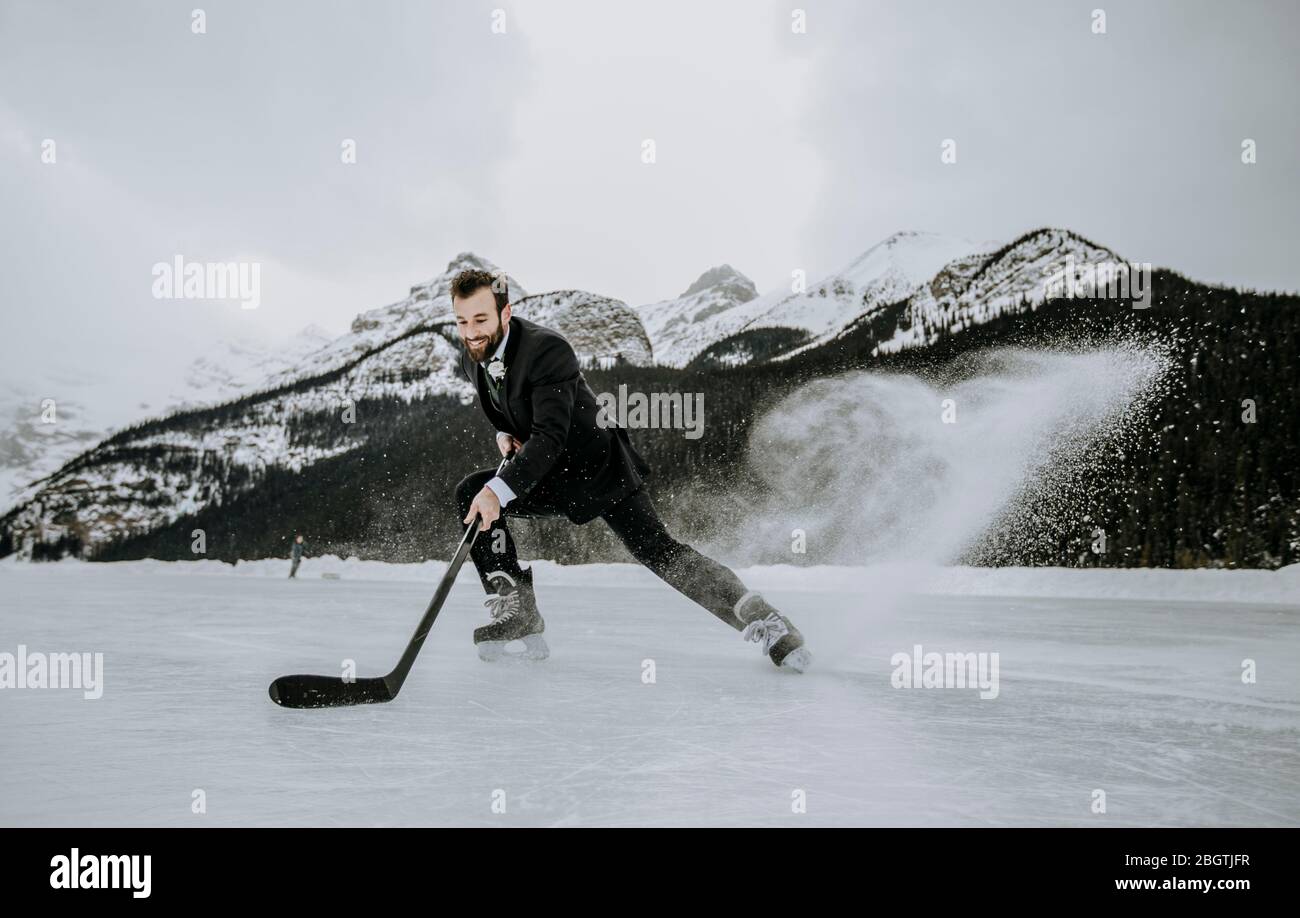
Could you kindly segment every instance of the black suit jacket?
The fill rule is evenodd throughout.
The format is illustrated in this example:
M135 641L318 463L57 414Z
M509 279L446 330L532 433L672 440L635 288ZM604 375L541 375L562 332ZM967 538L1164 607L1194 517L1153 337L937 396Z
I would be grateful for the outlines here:
M460 364L463 376L474 384L487 417L496 429L513 435L524 444L500 476L517 497L530 507L560 511L576 523L588 522L640 487L651 469L633 447L625 429L601 426L596 422L600 406L582 373L576 355L567 340L555 331L516 316L510 320L503 360L506 370L502 383L502 409L497 409L489 392L485 369L462 350Z

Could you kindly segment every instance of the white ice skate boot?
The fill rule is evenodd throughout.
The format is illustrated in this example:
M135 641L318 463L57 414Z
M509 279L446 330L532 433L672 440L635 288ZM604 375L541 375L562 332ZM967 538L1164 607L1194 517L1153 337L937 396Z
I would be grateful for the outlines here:
M533 590L532 571L529 567L515 579L503 571L494 572L487 577L497 585L497 594L485 600L491 619L490 624L475 629L473 637L480 659L491 662L508 659L545 660L549 655L549 649L542 635L545 623L537 608ZM514 641L522 641L525 649L517 652L506 649Z
M736 615L746 626L742 634L744 640L758 642L774 664L781 668L803 673L812 663L812 656L805 646L802 635L789 620L772 607L757 593L751 591L741 598L734 610Z

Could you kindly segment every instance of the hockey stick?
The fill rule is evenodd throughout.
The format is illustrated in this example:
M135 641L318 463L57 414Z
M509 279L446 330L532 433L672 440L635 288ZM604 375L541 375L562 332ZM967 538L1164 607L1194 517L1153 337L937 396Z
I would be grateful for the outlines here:
M466 531L448 568L404 652L394 669L385 676L345 680L341 677L302 674L279 677L270 684L269 693L272 701L285 708L317 708L388 702L394 700L401 688L434 623L479 532L480 517L476 514ZM498 476L513 455L513 450L502 461L497 471Z

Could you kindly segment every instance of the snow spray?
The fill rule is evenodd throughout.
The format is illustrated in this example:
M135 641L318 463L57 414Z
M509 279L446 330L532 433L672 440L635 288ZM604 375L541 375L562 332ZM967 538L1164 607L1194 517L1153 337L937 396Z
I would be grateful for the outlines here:
M1169 348L1158 344L1119 343L1090 349L995 349L961 359L960 380L943 387L913 375L861 371L811 382L782 399L753 426L748 461L767 486L768 497L743 524L750 562L863 566L861 582L865 615L887 615L900 599L957 562L993 524L1016 525L1007 509L1028 493L1047 488L1096 458L1089 447L1123 440L1168 388ZM860 624L836 642L846 648L871 627ZM801 540L803 556L792 554L792 546Z

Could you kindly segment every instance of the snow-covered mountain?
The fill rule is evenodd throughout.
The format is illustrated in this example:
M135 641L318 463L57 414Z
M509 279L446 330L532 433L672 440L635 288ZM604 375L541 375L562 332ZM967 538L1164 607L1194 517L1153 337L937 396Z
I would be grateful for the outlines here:
M567 338L584 366L598 365L610 361L623 361L637 365L649 365L653 358L651 342L637 313L623 302L577 290L565 290L521 298L512 304L513 313L559 332Z
M116 430L147 418L229 400L265 384L267 379L287 370L334 337L317 326L309 326L287 340L263 340L247 334L214 342L208 350L189 363L175 380L163 379L143 388L108 372L76 368L53 368L41 378L9 382L0 388L0 513L12 506L28 486L54 473L64 464Z
M949 263L909 298L907 308L892 337L880 341L876 349L886 352L929 343L944 325L955 331L989 321L1023 301L1034 309L1047 298L1050 278L1063 268L1068 257L1076 265L1116 264L1122 260L1116 253L1067 230L1054 228L1044 228L1026 234L992 253L976 253Z
M107 433L111 425L103 420L105 404L113 405L112 399L96 398L95 386L79 381L65 381L56 385L25 380L0 386L0 507L8 507L26 485L52 473L72 457L92 446ZM48 406L47 399L53 399L52 411Z
M879 349L888 350L930 341L940 328L960 329L989 320L1023 299L1032 304L1042 302L1049 273L1062 266L1068 254L1078 265L1120 260L1116 254L1067 230L1047 228L1028 233L1011 243L981 242L921 232L899 232L876 244L844 268L799 291L777 290L759 296L748 278L726 265L708 271L678 298L642 306L638 310L649 333L657 363L681 368L706 353L719 365L734 365L766 358L781 360L824 344L855 325L881 317L887 308L907 303L907 308L880 338ZM768 339L764 354L756 354L755 341L760 336ZM772 354L772 333L783 332Z
M413 286L405 299L390 305L365 311L356 317L349 331L295 362L293 366L264 380L263 388L273 388L339 370L382 348L385 357L370 366L371 376L387 376L425 372L428 356L426 343L401 344L402 340L436 330L454 343L455 321L451 308L450 283L459 272L472 268L497 273L501 270L488 260L464 251L451 260L445 270L430 280ZM575 289L530 295L516 279L505 273L513 313L553 328L565 335L586 364L603 357L619 356L635 365L651 362L650 342L635 312L620 301ZM457 380L451 388L462 385Z
M639 308L660 364L682 367L717 343L742 332L782 328L801 333L795 338L806 348L830 339L862 317L887 304L907 298L951 261L997 247L931 233L899 232L872 247L843 269L798 291L779 289L760 296L749 279L726 264L707 272L679 297ZM752 357L741 344L726 362L746 363Z
M929 233L899 232L872 247L842 270L798 293L790 294L755 320L749 327L793 327L809 330L815 343L829 339L862 317L884 306L909 297L948 263L992 250L996 243L980 243Z
M347 333L321 345L315 331L299 337L298 348L273 355L239 345L197 366L178 390L187 409L119 431L72 461L66 461L100 436L91 426L46 479L20 490L13 509L0 523L0 532L19 546L69 535L91 544L134 530L147 531L231 496L229 482L246 483L272 468L298 470L358 446L362 435L346 421L346 412L366 398L393 397L408 401L434 394L471 399L475 390L456 371L460 348L450 301L450 282L462 269L479 268L496 274L496 265L471 253L460 253L439 276L413 287L402 301L360 313ZM565 333L586 365L618 360L647 365L652 357L650 342L635 312L620 301L574 289L528 296L521 285L507 276L514 311ZM335 431L324 435L302 436L294 426L312 416L343 419ZM222 397L200 400L198 393L219 393Z
M679 297L642 306L637 310L652 344L656 362L665 366L681 367L711 345L739 331L757 315L755 304L761 309L771 304L761 301L752 280L725 263L706 271Z

